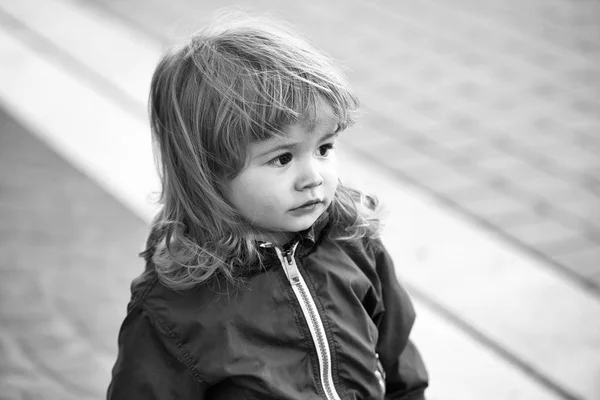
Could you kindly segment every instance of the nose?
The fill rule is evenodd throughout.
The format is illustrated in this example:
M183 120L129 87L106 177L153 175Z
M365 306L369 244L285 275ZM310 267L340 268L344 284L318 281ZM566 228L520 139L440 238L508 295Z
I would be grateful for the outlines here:
M300 191L317 187L323 184L324 180L322 175L319 169L318 160L311 160L302 164L300 172L296 182L296 190Z

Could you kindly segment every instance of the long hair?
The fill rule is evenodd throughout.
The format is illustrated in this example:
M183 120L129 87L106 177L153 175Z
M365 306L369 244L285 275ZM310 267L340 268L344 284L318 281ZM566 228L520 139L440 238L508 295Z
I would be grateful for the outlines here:
M162 185L160 200L162 207L154 220L147 248L141 255L152 259L162 283L175 289L185 289L207 280L218 273L235 281L236 269L259 261L259 254L251 234L252 228L224 198L224 188L244 167L248 144L281 134L283 128L311 116L316 117L317 105L324 101L331 107L342 128L352 125L360 103L333 62L291 29L268 19L244 18L220 19L207 28L192 35L188 42L167 52L158 63L152 79L149 102L149 112L155 152ZM350 241L376 234L379 222L375 212L377 203L375 199L339 184L329 211L334 224L345 229L336 229L335 239Z

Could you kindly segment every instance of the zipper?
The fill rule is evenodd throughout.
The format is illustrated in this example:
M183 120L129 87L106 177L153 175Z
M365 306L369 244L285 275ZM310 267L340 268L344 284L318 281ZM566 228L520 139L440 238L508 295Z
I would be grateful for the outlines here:
M380 388L383 394L383 396L385 396L386 390L386 374L381 362L379 358L379 354L377 352L376 355L376 361L377 367L376 365L375 375L377 379L380 386Z
M298 243L295 243L292 247L284 252L279 247L275 247L278 256L287 278L291 285L294 293L299 302L305 318L308 324L313 341L317 351L319 366L321 384L327 400L341 400L334 386L332 375L331 360L331 355L324 327L317 308L306 284L298 268L294 257L294 253Z

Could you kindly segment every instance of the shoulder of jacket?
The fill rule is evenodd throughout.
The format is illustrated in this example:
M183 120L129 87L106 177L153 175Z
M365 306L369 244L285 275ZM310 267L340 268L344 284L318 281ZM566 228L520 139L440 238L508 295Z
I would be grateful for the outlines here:
M199 355L206 354L216 350L215 343L219 342L218 334L221 326L227 322L228 311L226 309L227 302L219 297L209 288L196 290L178 291L168 288L161 283L155 273L144 273L132 283L132 297L128 307L128 319L147 319L146 323L141 325L155 332L155 336L179 361L185 365L197 382L210 382L211 370L219 364L209 365L199 359Z
M140 299L135 299L130 302L126 319L122 327L122 333L126 331L128 325L133 330L129 332L139 339L140 335L149 339L161 350L177 361L183 367L188 371L196 383L202 386L208 385L209 379L198 367L197 359L193 352L184 339L185 335L176 323L175 325L165 314L160 312L147 301Z
M144 273L133 281L130 307L138 307L143 309L156 320L183 334L189 329L197 329L200 325L204 328L215 327L222 323L226 323L228 317L238 309L241 299L239 295L243 289L228 281L224 278L215 278L196 287L184 290L178 290L165 286L160 280L156 272L148 268Z
M341 246L347 254L359 254L371 259L376 258L381 252L385 250L384 246L379 238L368 237L364 237L353 241L341 242Z

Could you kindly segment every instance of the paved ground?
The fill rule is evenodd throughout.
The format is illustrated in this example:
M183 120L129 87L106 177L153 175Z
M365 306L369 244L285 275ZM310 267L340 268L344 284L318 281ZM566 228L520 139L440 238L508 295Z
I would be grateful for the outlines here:
M114 316L123 315L128 296L123 290L98 290L102 288L125 288L141 266L135 253L141 246L141 240L146 232L146 224L115 200L97 185L24 129L4 112L0 110L0 271L0 400L30 399L98 399L105 390L109 378L108 373L114 361L114 337L120 323Z
M514 372L497 380L515 385L499 395L491 391L488 398L535 398L594 399L600 388L592 379L598 360L598 344L592 319L600 298L600 103L600 5L592 1L469 1L367 2L332 1L324 2L282 3L274 1L252 2L258 10L272 9L290 20L348 67L350 80L357 86L366 111L362 129L352 130L346 141L363 160L376 166L388 184L416 189L492 231L518 255L524 251L540 259L539 265L561 280L551 280L543 293L533 287L547 275L529 275L529 266L505 255L504 259L523 268L522 275L501 276L511 267L496 260L485 269L486 258L471 259L475 267L459 281L482 282L489 286L461 286L456 290L489 305L477 310L472 300L461 305L444 286L459 284L457 277L424 271L407 276L420 303L429 305L421 314L428 322L430 310L451 324L418 332L453 345L455 333L471 342L472 353L493 355L488 363L473 364L497 373L499 360ZM0 108L0 399L83 399L102 398L114 358L116 332L127 298L126 287L141 267L136 255L146 231L146 223L117 201L87 175L80 172ZM56 4L77 5L165 46L192 29L223 2L161 1L60 1ZM50 32L40 33L26 12L19 14L0 1L0 23L49 62L67 67L69 73L135 116L143 119L143 105L123 88L72 57L69 48L51 45L69 20L62 15L44 20L55 22ZM420 260L450 253L436 252L455 238L437 234L414 252ZM527 348L551 348L566 339L564 325L576 327L570 335L586 352L577 353L575 348L556 349L557 359L542 351L528 353ZM526 314L515 315L514 309L541 308L552 296L566 299L559 308L532 314L529 326ZM452 393L467 393L463 384L449 381L435 393L441 398L457 398ZM480 380L471 393L487 393L494 377ZM490 295L495 279L507 295L502 301ZM465 251L485 253L489 250L478 239L484 231L470 241L476 248ZM512 330L481 317L487 314L513 324ZM509 297L522 286L528 288L532 297ZM573 372L582 367L593 372L587 381ZM65 120L77 120L64 110L54 112ZM71 40L82 32L61 32ZM502 309L513 303L514 310L503 316ZM16 60L8 51L4 63ZM466 376L470 366L458 364ZM13 68L31 68L16 62ZM458 272L462 265L448 263Z

